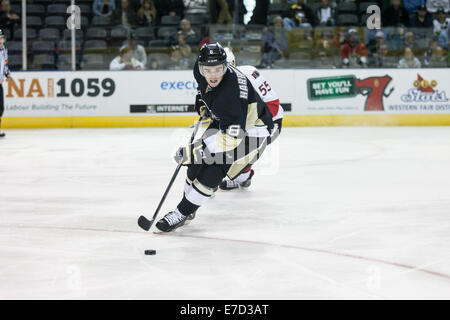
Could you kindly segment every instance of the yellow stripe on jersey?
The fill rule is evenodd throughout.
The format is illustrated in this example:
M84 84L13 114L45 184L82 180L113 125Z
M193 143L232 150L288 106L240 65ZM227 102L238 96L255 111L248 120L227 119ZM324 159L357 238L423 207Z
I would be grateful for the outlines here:
M210 196L214 194L214 190L213 189L206 186L201 183L196 179L195 179L193 183L193 184L197 189L198 190L202 193L208 196Z
M248 109L247 114L245 131L254 126L263 126L265 125L263 121L260 119L258 117L257 103L255 102L248 105Z
M218 132L216 135L216 146L223 152L229 151L234 149L241 143L242 139L236 138L231 136L227 134L223 134L222 132Z

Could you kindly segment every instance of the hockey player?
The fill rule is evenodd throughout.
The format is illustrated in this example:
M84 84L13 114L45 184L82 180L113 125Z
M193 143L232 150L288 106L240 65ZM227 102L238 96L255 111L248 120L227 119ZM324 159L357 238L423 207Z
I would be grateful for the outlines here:
M200 139L189 145L178 150L175 156L176 161L188 167L183 198L175 210L170 212L157 222L156 227L163 232L171 231L183 225L186 221L188 216L196 212L198 208L208 200L226 175L232 180L260 156L268 142L273 129L272 115L268 107L260 98L246 77L231 66L227 66L225 50L216 42L215 44L206 44L201 48L200 53L194 67L194 75L198 84L199 94L196 98L199 113L203 116L210 116L213 121Z
M8 55L7 50L4 44L5 42L5 36L3 32L4 31L0 29L0 129L1 127L1 120L4 110L4 100L3 87L1 83L2 82L4 77L5 77L7 81L11 80L10 72L8 66ZM0 138L5 137L5 133L0 130Z
M274 124L277 130L274 130L274 135L271 139L272 143L281 131L283 115L283 109L281 105L277 94L266 80L260 73L258 69L253 66L248 65L240 66L236 66L235 58L231 48L225 47L224 49L227 55L227 63L235 67L246 76L246 77L251 83L253 87L260 97L267 105L273 117ZM226 178L222 181L219 187L223 190L230 190L238 188L246 188L250 186L252 177L254 176L254 171L251 166L245 169L242 173L233 180Z

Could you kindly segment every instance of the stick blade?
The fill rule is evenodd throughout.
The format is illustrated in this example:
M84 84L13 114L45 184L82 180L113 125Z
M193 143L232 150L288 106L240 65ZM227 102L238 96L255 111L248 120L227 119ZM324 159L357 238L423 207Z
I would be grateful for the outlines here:
M138 220L138 224L143 230L148 231L149 231L153 223L153 220L149 220L145 217L144 216L140 216Z

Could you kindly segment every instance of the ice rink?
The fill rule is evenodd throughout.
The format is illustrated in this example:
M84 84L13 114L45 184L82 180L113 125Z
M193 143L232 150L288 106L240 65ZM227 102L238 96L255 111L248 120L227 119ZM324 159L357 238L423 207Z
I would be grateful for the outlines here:
M8 130L6 138L0 141L0 299L337 299L450 299L450 127L313 127L309 128L284 128L280 137L266 152L255 168L256 173L248 190L221 191L198 211L197 218L189 224L169 234L146 233L138 228L136 221L141 213L151 218L176 165L170 160L177 147L187 141L192 129L168 128L35 130ZM175 208L182 196L185 169L183 168L159 216ZM145 249L157 249L156 256L144 256Z

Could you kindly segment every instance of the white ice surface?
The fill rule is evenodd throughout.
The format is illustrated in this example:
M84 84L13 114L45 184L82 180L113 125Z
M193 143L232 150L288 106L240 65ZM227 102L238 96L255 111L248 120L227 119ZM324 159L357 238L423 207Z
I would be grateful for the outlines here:
M136 220L141 213L151 217L175 167L170 158L177 146L187 140L191 129L156 128L126 129L10 130L0 144L0 299L24 298L93 299L342 299L450 298L450 127L362 127L324 128L284 128L279 140L267 152L256 167L252 186L244 191L220 192L202 208L190 224L167 235L148 234L137 227ZM173 210L181 198L185 170L183 168L160 214ZM157 256L144 256L144 249L157 249Z

